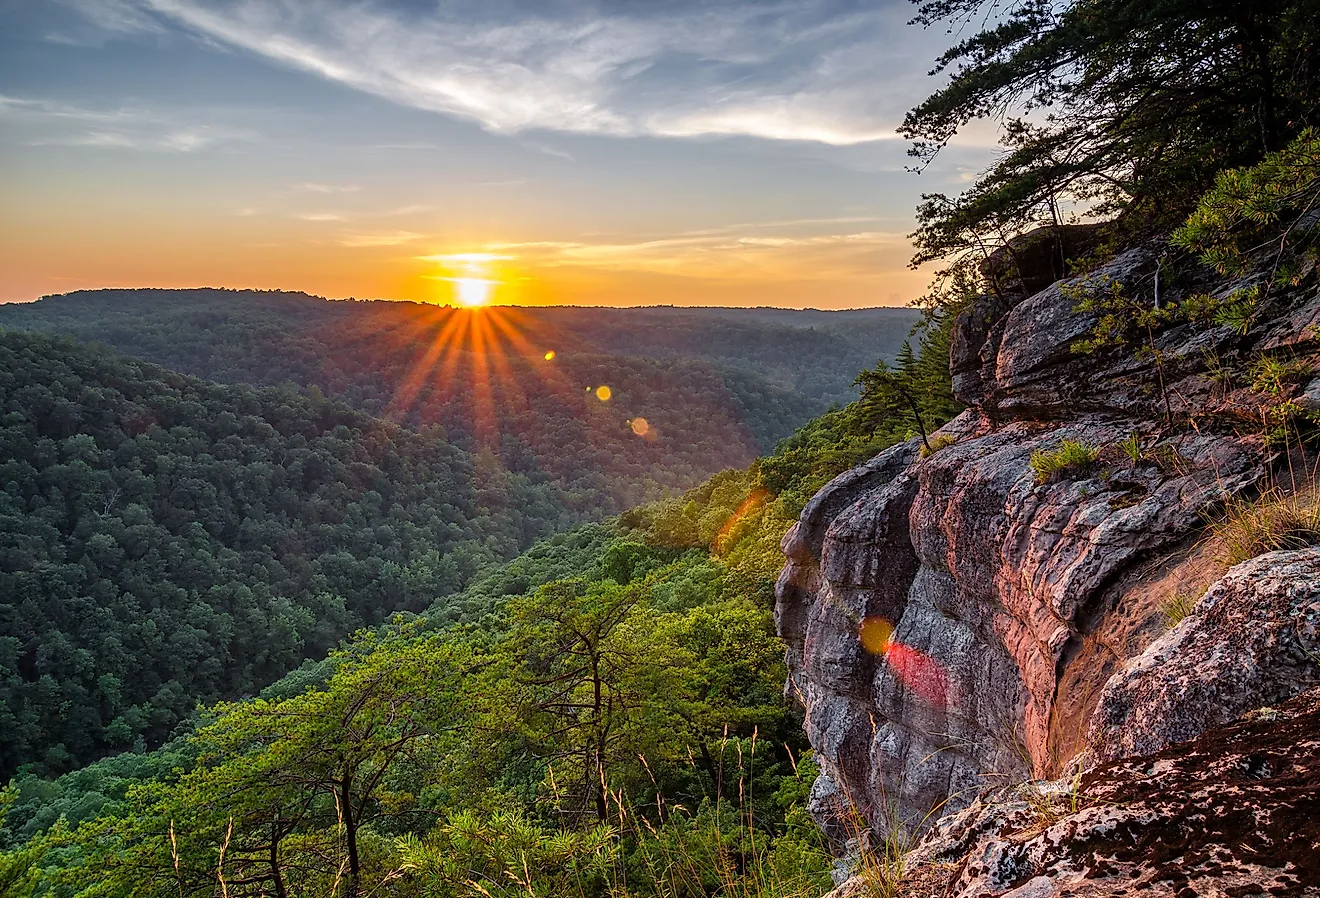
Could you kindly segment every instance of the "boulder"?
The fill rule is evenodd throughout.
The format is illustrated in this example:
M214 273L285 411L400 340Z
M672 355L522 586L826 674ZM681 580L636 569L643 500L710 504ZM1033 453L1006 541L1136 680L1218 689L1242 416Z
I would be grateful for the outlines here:
M1303 550L1272 552L1235 566L1206 592L1188 616L1108 680L1091 721L1088 742L1096 762L1154 753L1172 744L1196 737L1210 727L1235 719L1249 710L1279 702L1320 683L1320 547Z

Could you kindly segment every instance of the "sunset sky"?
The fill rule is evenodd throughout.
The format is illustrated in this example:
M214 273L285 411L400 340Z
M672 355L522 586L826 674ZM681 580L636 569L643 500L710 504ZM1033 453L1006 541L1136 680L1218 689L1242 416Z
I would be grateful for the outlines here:
M489 281L494 303L769 305L832 308L903 304L920 293L927 274L906 270L913 208L921 192L954 192L989 160L989 149L969 139L920 176L905 171L907 146L894 132L905 110L938 83L925 73L953 36L905 25L914 8L906 2L578 2L574 0L401 1L362 3L303 0L0 0L0 301L106 286L283 288L325 295L453 302L461 279Z

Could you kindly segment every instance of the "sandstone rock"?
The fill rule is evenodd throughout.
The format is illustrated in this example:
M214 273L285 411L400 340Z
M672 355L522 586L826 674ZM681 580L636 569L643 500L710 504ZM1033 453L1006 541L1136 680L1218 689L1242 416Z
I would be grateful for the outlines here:
M1274 709L1266 709L1149 756L1108 763L1072 783L1030 785L990 792L966 810L945 820L908 859L907 869L915 888L904 895L938 895L947 898L1050 898L1067 895L1077 898L1144 894L1320 896L1320 689L1307 692ZM1026 801L1023 797L1031 789L1045 790L1044 800Z
M921 831L1003 781L1055 777L1070 764L1162 748L1262 702L1275 702L1307 686L1293 645L1315 652L1315 642L1297 641L1280 629L1303 595L1287 584L1314 582L1320 571L1302 559L1268 558L1222 587L1174 637L1186 658L1128 665L1164 634L1160 590L1191 582L1203 588L1221 573L1192 543L1225 499L1254 490L1273 461L1258 437L1263 398L1241 371L1263 349L1296 354L1320 341L1314 280L1272 294L1260 307L1249 333L1204 322L1172 324L1140 337L1140 345L1083 355L1076 351L1096 319L1077 310L1080 293L1120 281L1129 295L1152 296L1164 246L1154 241L1122 254L1089 276L1055 283L1026 298L1007 293L975 302L954 326L950 364L957 394L970 407L940 432L954 443L923 458L915 441L893 448L831 482L811 502L782 545L788 560L777 585L776 620L788 650L789 692L800 699L822 774L812 797L811 812L836 839L852 836L840 822L856 809L877 835ZM1067 438L1101 449L1096 464L1039 484L1030 467L1032 454L1052 450ZM1178 286L1161 283L1161 302L1175 302L1192 293L1225 294L1241 286L1204 273ZM1134 463L1117 446L1135 433L1144 454ZM1236 359L1237 379L1216 376L1217 359ZM1029 894L1046 887L1028 877L1012 884Z
M1176 442L1186 473L1113 462L1054 484L1037 484L1028 462L1033 450L1051 448L1064 438L1110 446L1125 432L1117 422L1096 418L1058 429L1020 421L983 434L968 417L962 440L922 460L912 445L897 447L825 488L784 543L790 560L778 583L777 615L792 671L791 690L805 705L807 730L826 779L811 809L833 835L849 805L861 810L878 828L914 827L964 805L998 776L1047 772L1055 763L1048 733L1060 699L1059 682L1081 636L1105 618L1108 586L1133 561L1180 538L1228 495L1248 486L1258 474L1249 445L1191 434ZM863 621L883 620L891 641L879 652L863 643ZM1093 699L1104 680L1098 669L1093 677L1064 701Z
M1193 738L1211 726L1230 721L1251 709L1279 702L1320 682L1320 548L1266 554L1234 567L1202 597L1191 614L1108 681L1092 720L1088 741L1095 760L1102 761L1155 752L1173 743Z

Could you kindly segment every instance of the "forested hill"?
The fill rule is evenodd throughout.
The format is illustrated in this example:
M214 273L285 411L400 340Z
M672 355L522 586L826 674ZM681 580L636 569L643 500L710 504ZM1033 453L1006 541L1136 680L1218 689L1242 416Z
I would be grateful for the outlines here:
M829 888L831 859L804 809L816 771L798 716L785 692L784 650L774 634L773 588L782 560L778 546L807 499L836 474L908 435L917 423L912 396L926 424L940 424L958 410L950 392L947 322L922 332L896 368L864 371L859 399L817 418L747 470L721 472L686 494L630 510L617 519L555 534L507 564L491 568L416 618L401 617L364 633L249 699L206 708L157 751L123 753L51 780L56 765L22 770L0 794L0 892L8 880L24 895L215 895L218 881L234 896L335 894L509 898L536 896L815 896Z
M220 381L274 384L286 381L352 393L347 398L372 412L383 408L389 397L371 395L397 384L401 373L425 358L453 315L452 309L409 302L332 301L296 292L146 289L81 291L23 304L0 305L0 326L55 332L103 343L174 369ZM758 428L757 419L747 422L760 439L760 451L832 403L845 404L856 397L851 383L860 370L895 356L920 314L912 309L869 309L835 312L808 310L656 307L627 309L571 307L527 308L496 307L477 313L490 318L486 340L512 358L554 350L562 363L576 354L709 363L736 395L749 374L810 401L810 412L784 430L781 424ZM471 351L476 347L459 333L447 333L448 348Z
M718 471L744 466L850 384L863 362L860 325L838 359L827 355L838 336L810 312L790 326L724 310L457 310L384 302L332 302L294 294L136 291L71 295L4 311L3 320L100 340L110 349L0 326L0 672L0 778L29 762L53 773L116 750L159 743L198 703L253 693L360 626L377 623L393 611L419 610L463 588L474 573L527 547L535 538L692 486ZM877 316L870 364L907 335L910 313ZM644 322L632 336L623 323L635 313ZM186 373L115 354L118 349Z
M468 454L433 431L416 432L295 390L212 384L58 339L0 330L0 700L0 780L28 761L57 771L112 751L159 742L200 701L255 692L308 657L321 656L349 631L401 609L419 609L462 587L476 570L586 516L563 490L547 479L506 472L489 452Z

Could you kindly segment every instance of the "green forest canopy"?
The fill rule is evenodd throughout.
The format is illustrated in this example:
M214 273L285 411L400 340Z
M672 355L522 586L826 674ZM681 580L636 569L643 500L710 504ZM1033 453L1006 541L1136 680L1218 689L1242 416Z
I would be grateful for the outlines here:
M507 472L490 453L466 453L432 431L416 432L287 388L224 387L44 336L0 332L0 693L0 777L31 761L56 772L112 751L160 742L198 701L255 692L303 660L323 654L346 633L400 610L418 610L461 588L482 565L514 555L540 537L590 516L594 509L545 479Z
M803 809L814 771L799 722L783 694L784 662L771 614L780 540L807 497L832 476L912 432L910 423L885 411L895 399L874 392L893 387L920 397L922 418L936 425L955 409L948 395L946 327L856 403L826 415L749 470L722 472L691 492L547 539L508 564L478 576L458 595L413 618L400 617L267 689L260 699L210 707L195 728L156 752L121 755L51 781L26 772L0 800L10 805L0 835L0 872L39 894L58 883L73 894L157 895L208 894L222 876L231 895L326 893L337 880L343 894L504 896L620 893L704 896L718 890L804 896L828 888L829 857Z

